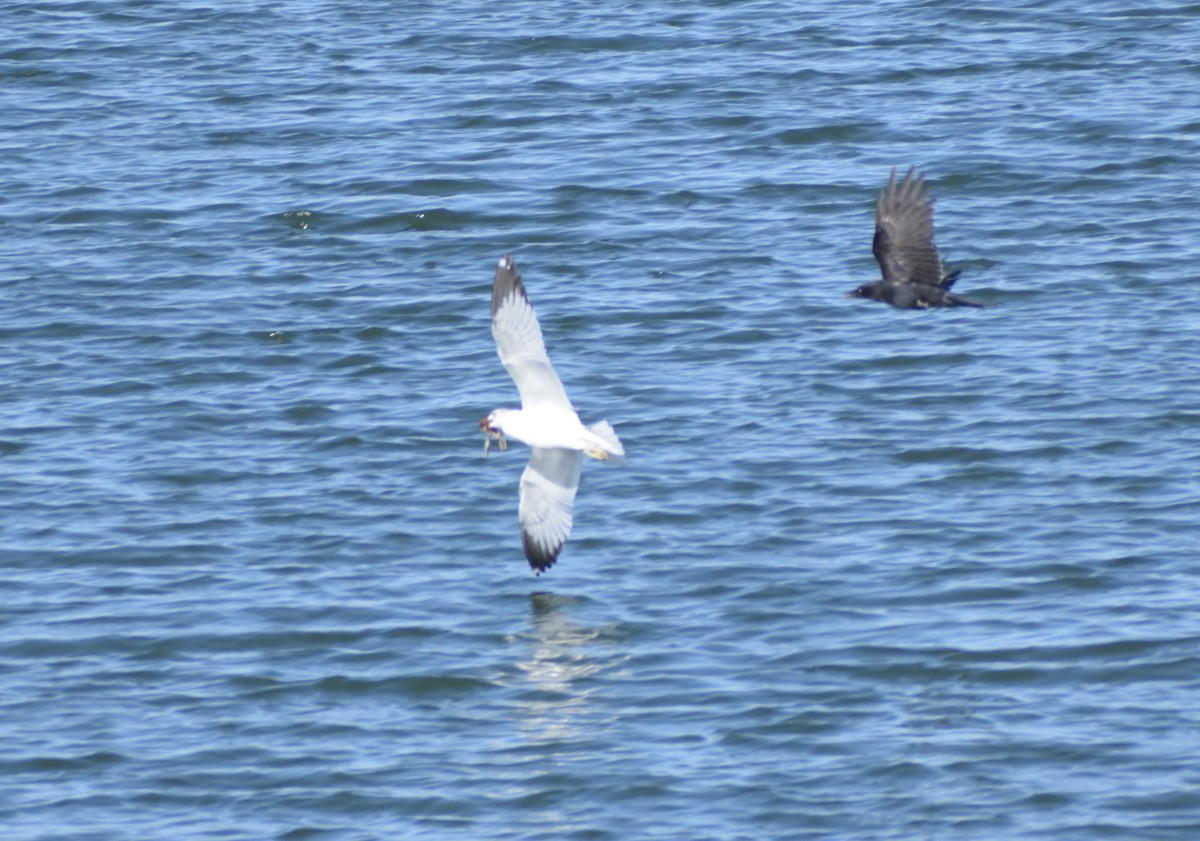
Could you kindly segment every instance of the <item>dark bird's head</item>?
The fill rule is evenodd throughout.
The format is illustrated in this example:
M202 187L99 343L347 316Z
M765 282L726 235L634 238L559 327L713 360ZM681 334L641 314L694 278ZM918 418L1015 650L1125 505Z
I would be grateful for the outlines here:
M884 290L885 285L883 281L875 281L860 286L845 295L846 297L853 298L861 298L873 300L886 300Z

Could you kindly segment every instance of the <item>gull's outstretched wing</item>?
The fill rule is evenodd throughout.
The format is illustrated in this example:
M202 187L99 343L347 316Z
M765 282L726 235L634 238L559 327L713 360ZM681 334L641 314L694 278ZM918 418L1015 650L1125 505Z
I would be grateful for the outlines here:
M499 262L494 281L491 307L493 335L500 359L514 381L520 394L523 409L539 403L548 403L573 409L563 386L548 357L537 318L526 294L523 282L511 257L505 254Z
M930 192L924 185L924 173L914 179L914 165L898 186L894 167L888 183L877 199L876 226L873 244L873 252L880 266L883 280L898 283L919 283L948 288L941 259L933 241L933 204Z
M520 486L519 519L524 550L531 566L539 574L552 566L571 532L573 504L580 478L582 455L579 451L564 449L533 448L531 458L521 477Z

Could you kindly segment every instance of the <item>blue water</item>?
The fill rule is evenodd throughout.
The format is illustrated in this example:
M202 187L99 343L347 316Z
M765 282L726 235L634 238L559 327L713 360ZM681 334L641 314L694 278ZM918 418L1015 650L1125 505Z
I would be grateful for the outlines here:
M1189 839L1200 837L1200 313L1200 5L1042 0L988 10L963 2L669 3L79 2L9 4L0 14L0 839ZM522 555L515 510L523 447L483 460L478 418L518 399L490 341L492 268L505 251L519 261L557 368L585 420L610 419L629 451L627 468L585 465L573 536L553 570L535 579ZM988 309L907 313L842 295L878 275L870 250L875 197L893 166L924 169L937 199L937 241L963 293Z

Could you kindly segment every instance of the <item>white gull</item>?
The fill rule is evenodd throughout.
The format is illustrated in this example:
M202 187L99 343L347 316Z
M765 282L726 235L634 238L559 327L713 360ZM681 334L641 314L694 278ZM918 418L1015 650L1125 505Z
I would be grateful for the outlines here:
M579 482L583 453L600 460L623 459L624 449L607 420L584 427L546 353L541 329L514 261L507 254L499 260L492 291L492 332L500 359L515 383L521 396L521 409L496 409L479 423L486 436L485 456L493 436L504 450L506 436L530 445L533 454L520 479L519 519L524 550L530 564L538 575L554 564L571 531L573 505Z

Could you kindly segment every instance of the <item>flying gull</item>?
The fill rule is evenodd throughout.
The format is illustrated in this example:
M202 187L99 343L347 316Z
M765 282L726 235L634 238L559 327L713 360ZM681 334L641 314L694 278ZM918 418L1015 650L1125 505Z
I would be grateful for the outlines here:
M519 518L524 550L531 567L539 575L554 564L571 531L573 503L579 483L583 454L602 460L624 457L624 449L607 420L584 427L547 355L541 329L514 261L507 254L499 260L492 291L492 332L500 359L517 386L521 399L521 409L496 409L479 423L485 435L485 456L494 437L502 451L507 448L505 435L529 445L533 452L520 480Z
M877 201L873 251L882 271L882 279L860 286L847 296L886 302L898 308L923 309L931 307L983 306L949 292L961 272L956 270L947 274L933 240L933 203L929 189L924 186L924 173L913 180L915 165L908 172L900 184L896 183L896 170L893 166L887 186L881 192Z

